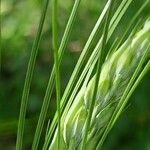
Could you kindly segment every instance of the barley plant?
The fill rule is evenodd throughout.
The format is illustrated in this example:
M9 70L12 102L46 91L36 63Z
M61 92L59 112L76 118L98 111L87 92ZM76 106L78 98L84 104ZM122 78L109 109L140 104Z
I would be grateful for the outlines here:
M40 139L44 139L43 150L97 150L102 149L103 144L108 134L116 122L118 118L124 111L132 94L136 88L150 69L150 16L142 17L142 13L146 7L150 6L150 1L148 0L143 1L142 4L131 18L129 22L123 22L126 24L126 28L120 37L116 37L115 31L119 28L119 24L124 18L130 5L135 5L139 2L135 0L124 0L120 1L116 0L108 0L105 5L94 27L81 53L73 72L62 96L61 95L60 65L63 60L63 54L65 50L73 28L81 4L81 0L75 0L62 38L59 45L58 39L59 35L58 30L58 22L59 18L58 13L58 4L57 0L51 0L52 40L54 59L54 63L45 94L34 137L31 150L37 150L39 145ZM46 13L48 8L49 0L45 0L37 34L32 49L28 65L22 97L18 126L18 130L16 146L16 150L22 150L25 119L31 83L37 55L40 40ZM46 132L44 137L41 136L46 118L54 86L55 85L57 109L53 119L49 121Z

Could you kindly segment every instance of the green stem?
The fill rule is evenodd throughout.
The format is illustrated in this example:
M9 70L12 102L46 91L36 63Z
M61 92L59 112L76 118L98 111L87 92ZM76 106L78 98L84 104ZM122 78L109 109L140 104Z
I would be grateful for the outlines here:
M48 6L49 0L46 0L44 6L40 20L40 21L37 34L33 45L30 57L28 64L28 68L27 69L25 81L22 95L20 111L19 118L18 126L17 137L16 146L16 150L22 150L23 140L24 129L25 119L27 107L29 94L31 83L32 78L35 65L36 58L38 51L40 41L43 27Z
M52 44L53 42L54 58L54 62L56 67L55 72L56 90L56 94L57 104L58 120L58 142L56 143L58 143L57 147L58 145L57 149L59 150L60 146L60 89L61 91L60 86L60 75L58 55L58 49L57 44L58 40L57 25L57 0L53 0L52 5L52 35L53 39Z

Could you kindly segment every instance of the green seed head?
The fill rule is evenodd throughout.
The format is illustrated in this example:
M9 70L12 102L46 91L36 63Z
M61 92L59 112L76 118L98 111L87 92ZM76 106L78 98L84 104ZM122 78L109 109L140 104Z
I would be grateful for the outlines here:
M137 66L139 62L149 45L150 41L150 20L146 22L146 23L143 29L140 30L132 39L130 38L115 52L108 57L102 67L101 74L99 78L98 90L96 97L96 101L93 112L87 141L87 150L95 149L100 136L107 124L112 114L122 95ZM62 120L61 129L61 142L63 149L78 149L80 148L83 135L86 121L89 109L91 103L93 90L94 89L95 75L89 82L87 86L82 88L81 89L74 100L74 101L67 114ZM57 129L55 135L55 136L50 146L50 150L56 149L55 144L56 146L57 140Z

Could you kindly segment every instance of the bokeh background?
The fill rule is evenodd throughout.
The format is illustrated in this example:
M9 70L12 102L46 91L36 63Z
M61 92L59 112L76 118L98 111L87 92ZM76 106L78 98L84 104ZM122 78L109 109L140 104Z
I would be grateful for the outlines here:
M15 144L17 128L17 123L24 80L28 62L32 46L36 33L43 3L43 0L1 0L1 60L0 95L0 150L11 150L15 149ZM149 73L137 89L131 99L131 100L126 109L109 135L109 137L105 143L104 149L109 150L150 150L150 137L149 139L150 131L150 73ZM37 58L29 99L29 101L26 119L24 142L24 149L26 150L30 149L38 117L48 81L53 63L53 59L51 38L51 3L50 3L45 23L42 37ZM70 38L63 59L61 66L61 86L63 92L83 47L103 7L106 0L83 0ZM67 0L63 1L59 0L58 16L59 26L59 42L61 40L69 14L71 10L74 0ZM126 24L132 17L144 0L137 0L138 2L132 4L127 13L121 21L117 30L108 44L109 46L115 37L121 35L126 27ZM47 120L52 119L56 108L55 93L54 93L49 107L49 111L47 116ZM150 16L150 6L148 5L140 17ZM43 131L42 139L44 139L44 133ZM45 126L46 129L47 121Z

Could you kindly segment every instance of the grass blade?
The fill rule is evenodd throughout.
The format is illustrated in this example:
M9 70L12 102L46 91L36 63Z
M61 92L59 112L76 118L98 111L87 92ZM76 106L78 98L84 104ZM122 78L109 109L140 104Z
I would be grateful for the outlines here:
M57 43L58 39L57 26L57 0L53 0L52 5L52 31L53 43L52 41L53 45L54 57L54 62L56 67L55 72L56 90L56 94L57 104L58 120L58 142L57 149L59 150L60 146L60 122L61 124L60 120L61 122L60 117L60 93L61 93L60 89L61 91L60 86L60 75L59 64L58 60L59 62L58 55L58 48Z
M26 75L23 91L21 102L20 112L19 117L18 127L17 136L16 146L16 150L20 150L22 149L23 141L24 128L26 112L27 108L29 94L33 72L35 64L37 54L40 41L43 27L44 22L48 6L49 0L46 0L45 2L40 20L40 21L37 34L33 45L29 61L27 70Z

